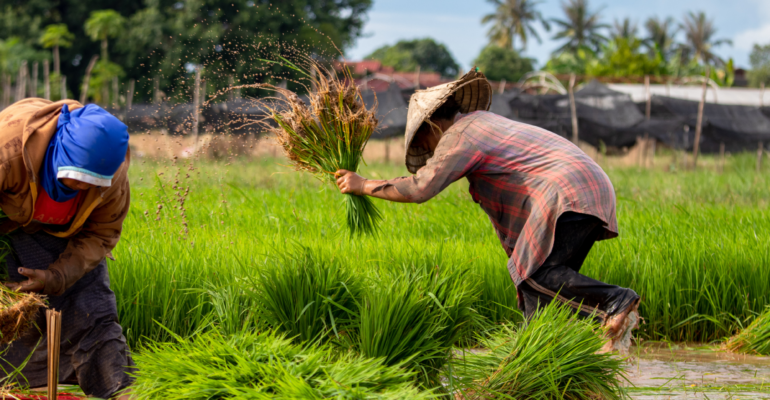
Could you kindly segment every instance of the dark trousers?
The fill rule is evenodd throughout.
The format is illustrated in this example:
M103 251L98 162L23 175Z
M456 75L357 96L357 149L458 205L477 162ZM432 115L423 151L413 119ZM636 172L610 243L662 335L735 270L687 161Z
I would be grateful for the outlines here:
M633 290L605 283L585 276L579 273L583 263L594 243L602 232L603 222L594 216L569 212L562 215L557 221L552 252L539 269L531 276L518 286L519 307L527 319L531 318L537 310L550 303L554 298L571 307L583 317L593 315L600 322L624 310L640 298Z
M89 397L108 398L130 385L133 379L130 375L134 367L122 329L118 322L116 299L110 287L106 262L103 260L96 268L85 275L60 296L48 296L48 307L62 312L62 320L59 379L61 383L76 383ZM33 328L27 334L5 347L0 346L0 380L23 363L29 355L30 359L22 371L23 378L17 378L21 387L41 387L47 385L47 348L45 311L41 308ZM11 235L13 254L6 258L9 278L14 282L26 279L17 272L18 267L45 269L58 258L68 244L68 239L58 238L42 232L31 234L17 232Z

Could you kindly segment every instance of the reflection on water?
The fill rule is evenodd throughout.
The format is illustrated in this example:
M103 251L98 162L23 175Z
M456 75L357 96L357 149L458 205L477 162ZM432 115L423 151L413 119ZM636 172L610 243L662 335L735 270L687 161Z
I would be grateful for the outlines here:
M679 344L659 343L646 343L641 346L632 348L627 370L629 381L629 393L633 399L641 400L678 399L770 399L770 357L751 356L721 351L718 346L708 346L693 344Z

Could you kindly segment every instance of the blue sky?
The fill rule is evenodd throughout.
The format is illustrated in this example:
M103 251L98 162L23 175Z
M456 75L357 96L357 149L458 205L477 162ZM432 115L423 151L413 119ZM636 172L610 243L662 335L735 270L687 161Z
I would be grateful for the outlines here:
M482 16L493 11L493 7L485 0L375 0L364 29L365 35L345 54L348 59L360 59L382 45L392 44L401 39L432 37L446 45L463 68L467 69L481 49L487 42L486 34L487 28L480 23ZM770 43L770 0L592 0L588 3L595 9L600 9L604 22L610 24L616 19L628 17L637 22L643 34L643 21L651 16L672 17L679 22L687 11L704 11L713 20L717 30L717 38L728 38L733 40L733 46L724 45L715 52L725 58L733 57L738 66L749 67L749 54L754 43ZM559 43L549 39L553 34L541 30L542 44L531 38L525 54L538 60L538 66L542 66L553 50L559 47ZM538 7L546 18L562 18L561 0L544 0Z

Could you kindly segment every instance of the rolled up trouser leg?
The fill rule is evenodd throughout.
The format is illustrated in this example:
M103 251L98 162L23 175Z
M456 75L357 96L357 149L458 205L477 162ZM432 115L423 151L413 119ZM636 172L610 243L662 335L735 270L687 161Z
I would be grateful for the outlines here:
M549 256L538 270L518 286L519 306L527 319L531 318L537 310L550 303L554 298L571 307L583 317L587 317L593 314L599 322L604 322L606 318L624 310L640 298L633 290L609 284L590 278L579 273L585 259L603 230L602 221L593 216L574 213L565 213L558 219L555 231L553 248Z
M542 268L532 277L523 282L518 289L525 298L525 316L529 319L537 309L545 306L555 299L573 308L580 316L587 317L593 315L599 322L603 322L609 317L623 311L638 300L639 296L633 290L614 285L607 284L583 275L569 267L561 265Z
M95 269L86 274L61 296L49 296L48 301L49 307L62 311L61 349L59 378L61 383L77 383L87 395L100 398L108 398L131 384L134 379L129 375L135 368L118 319L115 295L110 288L106 263L104 259ZM37 327L5 348L0 348L0 379L17 367L32 353L28 363L22 371L23 378L18 379L20 386L39 387L47 385L47 352L45 311L41 310L36 321ZM58 258L68 244L68 240L55 237L42 232L31 234L16 232L11 237L15 255L6 257L9 276L14 282L26 279L17 273L17 268L21 266L34 269L45 269Z

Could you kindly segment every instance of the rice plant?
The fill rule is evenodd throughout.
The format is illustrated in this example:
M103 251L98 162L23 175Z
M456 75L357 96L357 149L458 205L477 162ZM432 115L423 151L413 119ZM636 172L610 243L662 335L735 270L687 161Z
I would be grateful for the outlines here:
M296 169L313 173L331 184L335 184L335 172L340 169L358 172L365 146L378 124L375 114L376 105L369 110L365 106L359 90L349 72L345 70L343 78L338 77L336 72L323 68L316 62L308 61L309 66L303 69L283 59L290 67L305 75L315 89L308 93L309 107L294 93L282 88L262 85L283 95L284 107L268 106L272 119L279 127L269 129L275 136L289 159ZM351 235L374 234L382 215L369 197L346 194L344 198L347 226Z
M42 297L35 293L21 293L8 288L4 284L0 283L0 345L8 344L24 334L27 330L31 328L38 312L41 306L45 305Z
M580 400L603 399L620 399L626 397L621 384L624 379L622 361L610 354L598 354L604 344L599 326L591 321L577 319L569 309L554 302L538 312L534 318L525 325L518 327L507 325L491 336L480 338L482 350L465 354L455 362L459 365L454 371L461 376L476 378L459 390L465 400L497 398L536 399L569 399Z
M737 352L764 355L770 355L770 305L763 314L758 315L750 325L731 338L726 342L726 346L729 350Z
M386 275L368 290L357 316L353 345L364 357L383 358L388 365L402 365L419 372L418 379L422 386L428 388L440 388L442 369L450 358L453 347L466 335L470 335L477 326L478 317L472 306L478 295L472 282L468 282L469 272L463 269L443 270L438 267L434 269L404 267L401 271L390 276Z
M427 399L435 397L431 394L413 385L414 373L404 369L399 365L387 366L382 359L367 358L348 353L340 353L326 346L304 346L295 344L285 336L268 331L246 331L230 336L211 331L188 339L179 338L173 343L150 342L144 352L134 356L139 366L136 382L132 388L133 398L140 399L339 399Z
M325 341L332 336L345 335L352 323L352 315L356 313L362 290L360 278L338 263L321 260L306 249L300 249L296 253L279 258L277 263L280 267L271 266L262 269L256 278L243 282L254 288L252 293L260 322L300 342L317 341Z

